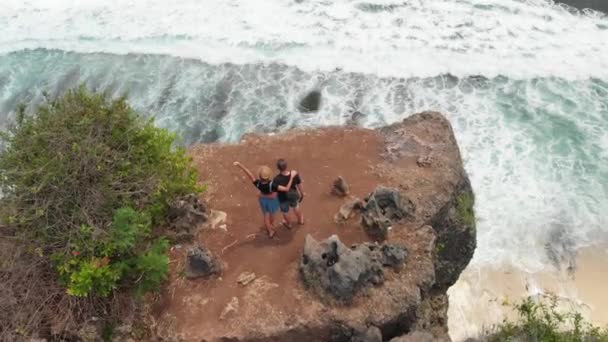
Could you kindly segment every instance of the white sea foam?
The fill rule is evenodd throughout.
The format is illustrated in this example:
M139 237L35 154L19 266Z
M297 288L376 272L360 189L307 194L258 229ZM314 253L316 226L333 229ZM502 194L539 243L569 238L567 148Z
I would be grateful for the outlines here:
M384 76L425 77L448 73L459 76L480 75L491 77L502 74L514 78L541 76L556 76L572 79L608 76L608 18L596 12L576 13L544 0L446 0L401 2L386 0L362 1L344 0L338 1L316 0L297 1L269 0L246 1L236 0L183 0L178 4L161 0L122 1L94 0L76 3L70 0L4 0L0 7L0 53L29 48L52 48L82 52L139 53L156 53L195 58L211 63L233 62L239 64L262 62L280 62L307 70L331 70L335 68Z
M154 114L159 125L170 128L183 138L186 144L208 140L235 141L246 131L273 132L299 126L342 125L357 111L363 113L362 125L376 127L397 121L412 113L428 110L444 112L453 124L477 198L478 250L472 264L510 263L530 272L537 272L551 262L556 253L548 253L547 248L572 240L571 249L591 243L597 231L606 231L608 206L608 160L606 140L608 129L608 82L594 79L571 81L556 78L517 80L501 77L492 79L473 77L460 79L450 76L427 78L387 78L336 71L308 73L286 65L212 65L193 60L147 55L120 56L103 54L80 54L57 51L36 50L11 54L0 59L0 78L4 92L0 93L0 113L8 111L21 101L40 101L44 90L53 96L84 81L90 88L105 91L117 97L128 92L130 102L142 112ZM323 101L320 112L309 114L298 113L298 100L310 89L320 89Z

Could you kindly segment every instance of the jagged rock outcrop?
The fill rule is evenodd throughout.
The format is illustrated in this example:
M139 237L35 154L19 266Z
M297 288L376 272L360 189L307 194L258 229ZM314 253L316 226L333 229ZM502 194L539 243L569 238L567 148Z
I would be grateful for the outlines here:
M196 195L190 194L179 198L172 203L171 204L168 213L168 220L170 224L170 228L166 234L175 242L182 242L191 241L195 235L200 224L206 222L208 218L208 208L200 201Z
M375 239L383 240L387 237L388 228L408 218L412 218L415 210L414 204L410 200L406 198L396 189L379 186L365 199L365 204L362 210L362 225L366 232Z
M209 251L202 247L198 246L189 249L187 253L185 274L188 279L194 279L204 277L209 277L220 273L222 268L221 262Z
M322 297L328 295L339 301L350 301L361 290L369 286L382 284L384 280L383 266L398 267L403 263L407 255L407 251L401 246L386 244L381 245L368 243L347 247L339 240L338 236L334 235L320 243L307 234L299 269L304 282L307 286Z
M353 127L334 127L291 131L273 136L247 135L239 145L202 145L191 152L208 187L206 195L213 206L228 214L229 235L219 229L203 229L198 238L227 264L220 279L198 280L200 286L185 285L177 278L168 285L174 295L164 302L164 309L154 320L163 323L155 331L158 338L168 340L178 335L182 340L229 341L347 341L407 339L431 335L433 340L449 340L447 329L448 288L453 284L472 257L476 244L474 197L450 123L440 113L426 112L410 116L401 122L376 130ZM287 156L290 162L303 176L307 196L302 205L307 224L289 231L277 229L277 238L270 241L257 235L259 209L237 174L230 166L235 158L251 166L270 162L275 155ZM327 188L337 173L349 180L349 198L330 196ZM244 287L236 280L244 271L255 271L256 279ZM233 298L238 298L238 309L231 310L219 324L219 315L234 302Z

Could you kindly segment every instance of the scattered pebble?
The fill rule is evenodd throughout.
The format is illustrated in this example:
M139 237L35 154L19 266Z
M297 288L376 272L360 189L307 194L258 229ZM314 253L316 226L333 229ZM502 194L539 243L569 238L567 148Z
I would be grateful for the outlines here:
M252 281L256 279L256 277L255 273L251 272L244 272L240 274L237 279L237 283L243 286L245 286L252 282Z
M234 297L233 296L231 300L226 306L221 313L219 319L222 320L226 319L228 316L232 314L237 312L239 307L239 303L238 298Z

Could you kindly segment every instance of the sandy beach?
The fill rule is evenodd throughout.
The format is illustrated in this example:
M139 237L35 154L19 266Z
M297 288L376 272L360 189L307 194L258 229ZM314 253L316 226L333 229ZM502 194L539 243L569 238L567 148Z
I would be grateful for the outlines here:
M472 265L463 272L459 280L448 292L450 297L449 320L450 335L454 341L462 341L468 337L474 336L507 318L514 318L510 305L527 296L554 294L558 297L560 306L564 309L575 309L596 325L603 326L608 325L608 297L603 286L598 286L608 280L608 246L582 248L577 253L576 270L570 274L551 266L540 272L530 273L516 269L510 265L491 267L476 267Z

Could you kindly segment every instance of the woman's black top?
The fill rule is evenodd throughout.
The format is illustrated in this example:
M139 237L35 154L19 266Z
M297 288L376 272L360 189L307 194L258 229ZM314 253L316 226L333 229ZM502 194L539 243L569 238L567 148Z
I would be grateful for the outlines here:
M268 195L278 191L278 184L273 182L274 181L263 181L259 179L258 179L253 182L253 185L263 194Z

